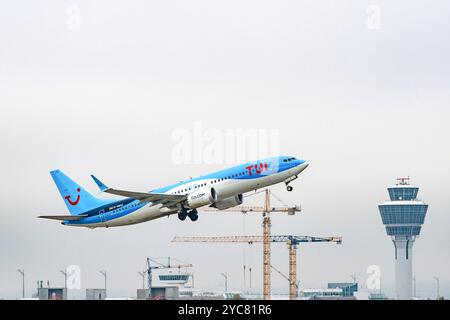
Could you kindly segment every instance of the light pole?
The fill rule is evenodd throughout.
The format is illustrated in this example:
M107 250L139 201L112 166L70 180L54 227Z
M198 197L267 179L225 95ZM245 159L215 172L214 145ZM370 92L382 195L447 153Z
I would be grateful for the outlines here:
M99 271L101 275L102 274L104 277L104 284L105 294L105 298L107 295L107 274L106 270L101 270L103 271Z
M381 296L382 293L382 277L380 276L379 278L380 282L379 287L379 292Z
M243 284L243 289L245 293L246 287L246 266L244 263L243 268L243 281L244 279Z
M25 274L24 269L18 269L17 271L21 274L22 278L22 298L25 298Z
M142 278L142 289L145 289L145 272L138 272L138 273Z
M416 292L416 276L413 276L413 286L414 284L413 289L413 293L414 297L417 297Z
M441 299L440 298L439 282L439 277L434 277L435 281L436 279L437 285L437 300Z
M225 273L221 273L222 277L223 276L225 280L225 292L229 291L227 290L227 286L228 276L226 271Z
M63 270L60 270L60 271L64 276L64 288L67 289L67 272Z

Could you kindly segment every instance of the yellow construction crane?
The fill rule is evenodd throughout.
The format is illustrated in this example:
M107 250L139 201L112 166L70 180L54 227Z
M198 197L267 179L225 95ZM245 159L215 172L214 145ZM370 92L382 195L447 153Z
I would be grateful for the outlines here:
M298 287L296 269L297 271L297 252L298 244L306 242L333 242L338 244L342 243L342 237L323 237L301 236L283 235L269 236L263 235L265 236L234 236L198 237L174 237L172 242L194 242L217 243L247 243L252 244L258 242L258 243L262 242L265 248L267 243L269 244L273 242L283 242L288 245L289 253L289 274L288 278L289 284L289 298L294 301L297 297ZM269 262L269 278L264 273L264 282L268 279L269 283L264 283L264 289L270 288L270 267L274 268L278 273L283 274L270 264L270 251L269 254L269 260L265 259L263 261L263 268L265 268L268 260ZM264 299L270 299L270 290L268 297L264 296L267 292L263 291ZM267 253L264 249L264 255L266 259Z
M273 269L284 278L288 281L290 285L289 288L290 289L289 294L290 299L292 300L297 297L297 293L299 289L299 282L301 281L295 281L297 282L292 285L291 285L293 282L290 277L287 276L279 270L272 265L271 266L272 270ZM293 295L290 288L293 286L295 287L295 291Z
M223 212L221 211L232 212L240 212L245 214L249 212L261 212L263 216L263 220L262 224L263 228L263 297L265 300L269 300L271 295L271 267L270 256L271 252L270 243L271 245L270 238L271 233L270 230L271 226L270 213L273 212L286 213L289 215L293 215L297 212L301 211L301 206L295 206L271 207L270 196L271 194L277 198L281 203L282 201L273 194L269 189L267 189L251 194L252 195L262 192L265 192L264 207L256 206L239 206L219 211L216 209L205 209L201 211Z

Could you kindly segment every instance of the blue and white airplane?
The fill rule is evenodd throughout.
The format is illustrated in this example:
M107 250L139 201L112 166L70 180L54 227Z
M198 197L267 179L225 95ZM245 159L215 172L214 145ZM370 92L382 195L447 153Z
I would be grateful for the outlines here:
M43 218L60 220L63 225L93 228L100 227L114 227L135 224L155 219L177 213L180 220L185 220L188 216L193 222L198 219L198 207L209 206L222 210L242 204L243 200L243 194L257 189L284 182L290 192L293 188L289 184L308 166L308 162L288 156L279 156L247 163L171 185L148 192L134 192L109 188L93 175L91 176L102 192L126 197L122 200L112 199L100 199L94 196L58 169L50 172L50 173L71 215L39 216Z

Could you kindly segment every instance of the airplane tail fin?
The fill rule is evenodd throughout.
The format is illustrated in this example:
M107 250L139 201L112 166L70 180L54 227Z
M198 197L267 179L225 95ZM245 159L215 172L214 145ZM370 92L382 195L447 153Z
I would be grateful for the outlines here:
M79 215L112 202L114 200L106 200L97 198L62 172L62 171L58 169L50 172L51 175L67 207L71 215Z

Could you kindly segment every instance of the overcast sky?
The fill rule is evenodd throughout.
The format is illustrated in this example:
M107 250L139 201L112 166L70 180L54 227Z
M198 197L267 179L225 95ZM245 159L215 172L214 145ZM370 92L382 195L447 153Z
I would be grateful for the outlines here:
M262 234L260 215L244 217L238 214L202 214L197 222L179 221L175 216L128 227L93 230L65 227L56 222L35 218L41 214L67 214L67 210L48 172L59 167L94 193L98 191L88 175L94 173L111 186L144 191L225 167L220 164L175 164L171 156L174 130L192 130L198 120L205 129L231 130L244 129L279 130L279 152L308 160L311 164L293 184L295 190L289 194L282 185L272 189L288 204L302 204L303 212L297 216L273 216L272 233L321 236L340 235L344 241L341 246L323 243L302 245L299 251L299 278L303 287L320 287L331 281L350 281L353 273L364 284L368 265L379 265L387 292L394 282L394 248L382 225L377 205L388 198L386 189L399 176L411 176L413 183L421 187L419 197L431 205L420 238L415 242L413 268L421 294L434 295L433 276L441 277L441 293L450 297L450 196L449 144L450 90L450 3L446 1L210 1L71 1L1 1L0 20L0 215L0 297L14 298L20 295L21 278L16 269L25 268L27 296L34 292L38 278L60 287L64 282L59 270L72 263L81 267L83 288L103 286L103 279L98 270L108 270L108 289L117 296L133 295L142 282L137 272L143 268L146 257L172 256L194 264L195 284L200 288L219 290L224 286L220 272L229 273L229 289L243 290L243 264L253 266L253 288L262 288L262 246L170 244L174 235L215 235ZM287 274L288 253L284 244L273 245L272 264ZM273 272L273 291L287 293L287 281Z

